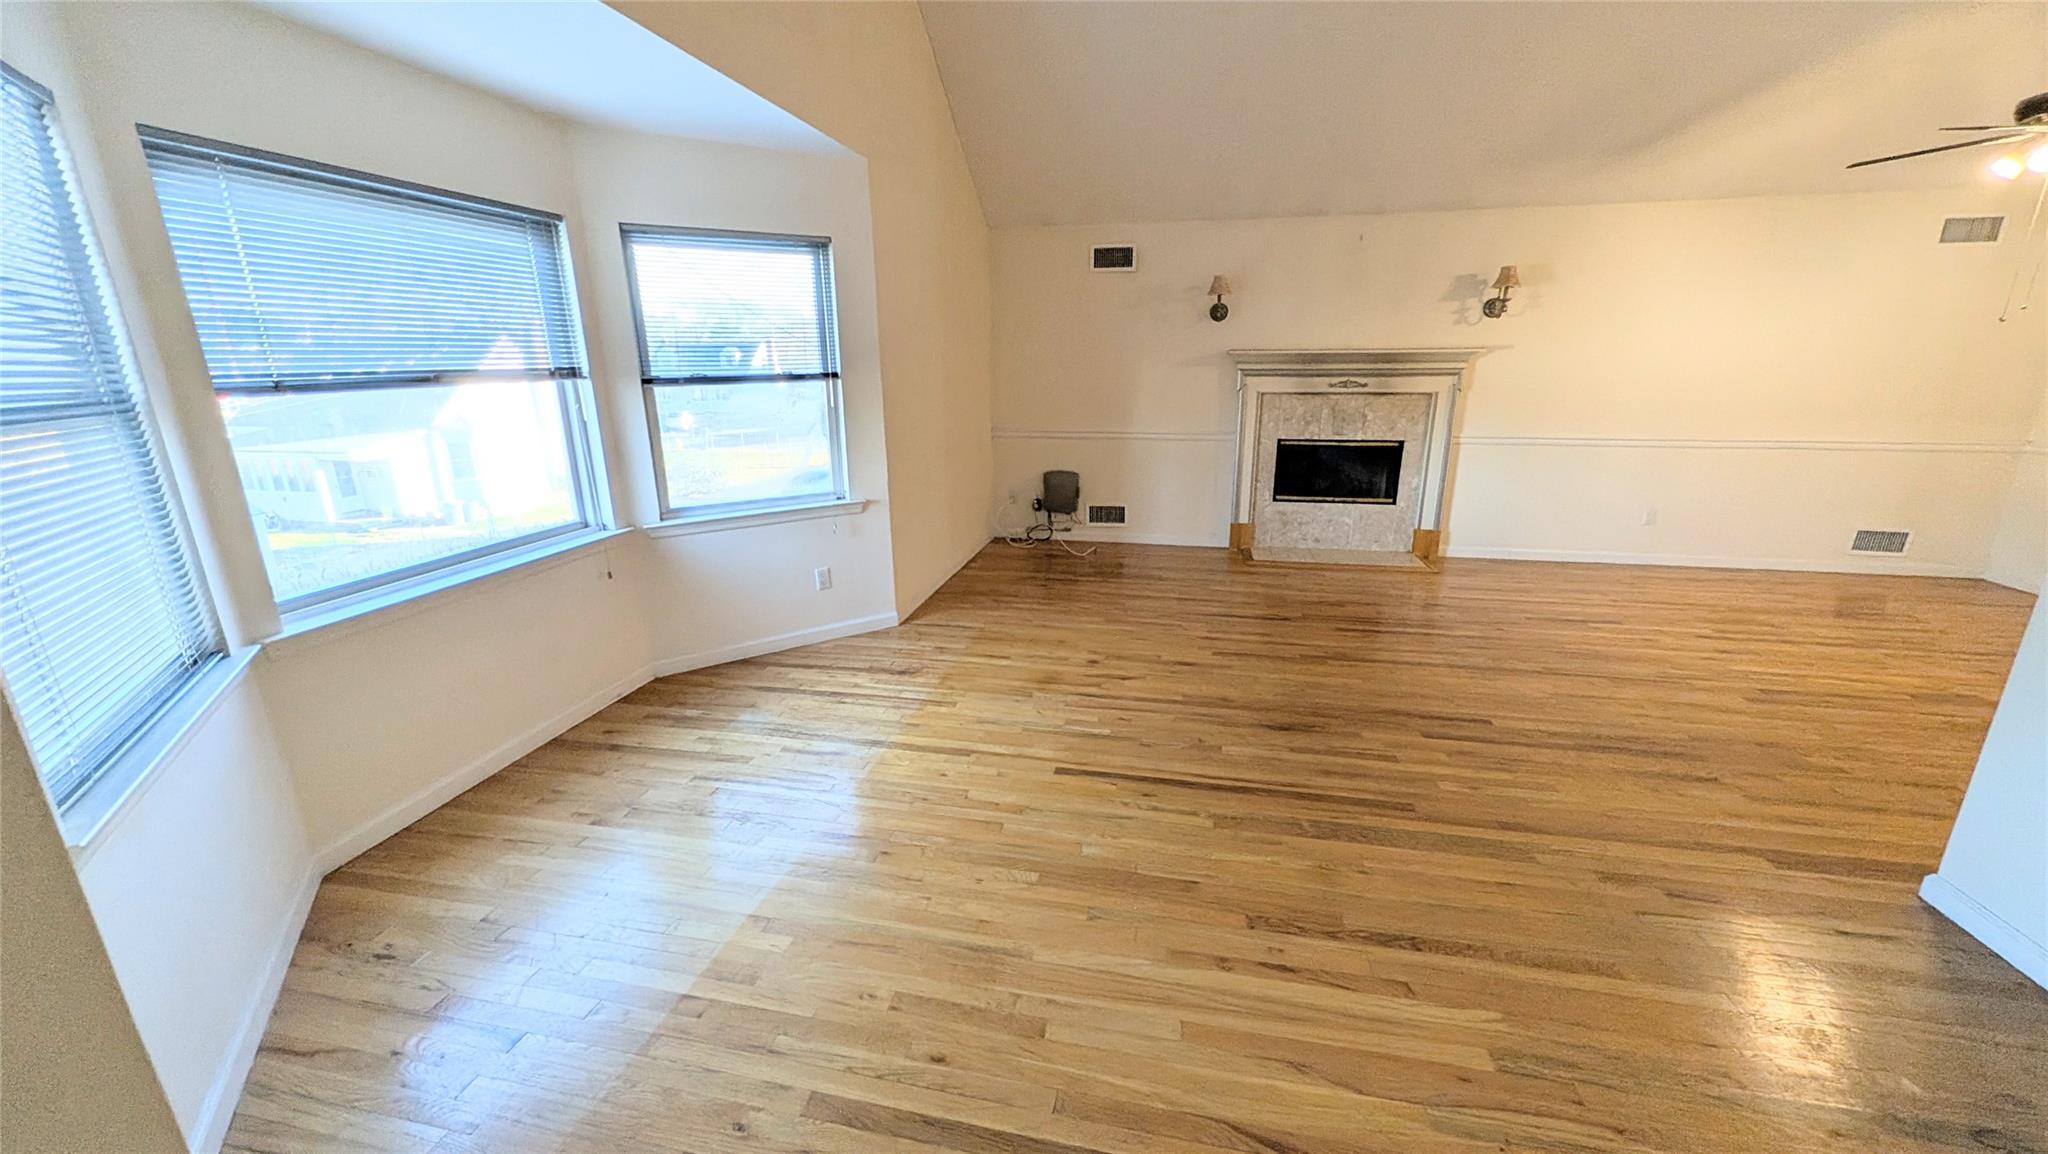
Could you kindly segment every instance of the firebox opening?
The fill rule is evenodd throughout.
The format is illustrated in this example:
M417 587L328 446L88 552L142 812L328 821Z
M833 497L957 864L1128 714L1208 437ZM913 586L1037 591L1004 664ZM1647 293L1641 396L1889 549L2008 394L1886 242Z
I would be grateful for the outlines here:
M1370 440L1282 439L1278 440L1273 475L1273 500L1277 502L1318 502L1392 504L1397 502L1403 441Z

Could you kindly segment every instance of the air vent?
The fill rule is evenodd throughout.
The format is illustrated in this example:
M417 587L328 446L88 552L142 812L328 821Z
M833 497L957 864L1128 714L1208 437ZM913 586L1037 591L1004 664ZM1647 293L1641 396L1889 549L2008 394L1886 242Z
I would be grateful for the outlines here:
M1091 266L1094 271L1121 272L1134 272L1136 267L1136 251L1134 245L1100 245L1092 247Z
M1944 219L1939 244L1996 243L2000 238L2004 216L1981 216L1977 217L1952 217Z
M1851 547L1852 552L1887 554L1903 554L1906 550L1910 535L1909 531L1863 529L1856 532Z
M1126 523L1126 507L1122 505L1092 505L1087 506L1087 524L1109 524L1120 525Z

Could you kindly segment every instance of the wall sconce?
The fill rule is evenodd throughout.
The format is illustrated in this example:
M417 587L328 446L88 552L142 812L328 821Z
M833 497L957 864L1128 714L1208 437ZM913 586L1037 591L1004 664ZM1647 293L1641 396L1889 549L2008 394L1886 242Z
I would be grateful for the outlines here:
M1482 312L1486 318L1500 318L1504 315L1508 306L1511 290L1520 286L1519 274L1515 265L1501 267L1491 286L1495 291L1495 295L1485 300L1482 305Z
M1212 321L1221 323L1229 314L1229 309L1222 299L1233 291L1228 277L1223 275L1215 275L1208 289L1208 294L1216 298L1209 310L1209 316Z

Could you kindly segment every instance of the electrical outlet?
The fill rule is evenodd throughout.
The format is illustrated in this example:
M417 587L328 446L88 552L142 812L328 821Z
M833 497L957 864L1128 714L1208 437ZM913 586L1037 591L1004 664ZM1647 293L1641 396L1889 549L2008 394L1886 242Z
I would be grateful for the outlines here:
M817 591L823 591L831 589L833 585L832 570L828 565L814 569L814 586Z
M1644 505L1640 523L1645 526L1656 525L1658 518L1658 508L1653 505Z

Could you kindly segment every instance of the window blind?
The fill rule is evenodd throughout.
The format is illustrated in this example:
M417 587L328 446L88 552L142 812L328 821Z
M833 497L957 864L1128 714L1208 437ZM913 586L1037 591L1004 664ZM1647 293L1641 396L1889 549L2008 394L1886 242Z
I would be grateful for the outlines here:
M469 378L572 378L586 376L559 217L144 127L140 135L213 384L217 390L330 388L439 382Z
M95 780L111 760L221 649L219 634L194 577L141 407L131 362L116 332L113 309L54 125L48 93L9 68L0 75L0 393L0 664L23 731L54 801L63 807Z
M662 384L746 380L787 380L835 378L838 370L829 241L825 239L691 231L627 225L622 228L639 329L643 384Z

